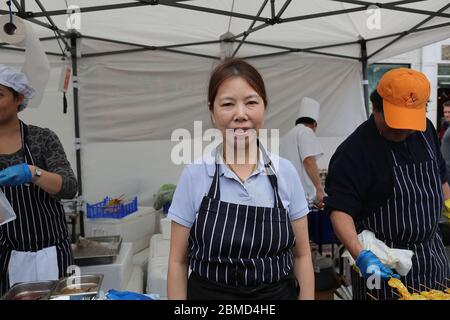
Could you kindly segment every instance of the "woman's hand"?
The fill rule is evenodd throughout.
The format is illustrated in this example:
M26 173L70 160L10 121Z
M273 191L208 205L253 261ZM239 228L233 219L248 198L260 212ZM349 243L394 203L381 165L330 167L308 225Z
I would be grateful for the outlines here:
M25 163L14 165L0 171L0 186L16 186L31 182L32 178L32 173L29 165Z

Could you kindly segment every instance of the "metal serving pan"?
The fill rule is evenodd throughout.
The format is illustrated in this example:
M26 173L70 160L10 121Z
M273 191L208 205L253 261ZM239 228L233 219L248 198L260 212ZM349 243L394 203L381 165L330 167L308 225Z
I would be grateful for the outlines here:
M90 275L72 276L64 278L59 281L54 289L50 294L50 299L59 299L66 298L70 300L89 300L93 298L98 296L103 279L103 274L93 274L95 275Z
M88 237L72 245L72 249L74 257L75 264L79 266L83 266L105 264L109 264L114 263L115 259L119 254L122 241L122 237L119 235L114 236Z
M49 296L51 292L55 287L58 281L56 280L49 280L47 281L25 282L16 284L11 288L8 291L2 298L4 300L48 300Z

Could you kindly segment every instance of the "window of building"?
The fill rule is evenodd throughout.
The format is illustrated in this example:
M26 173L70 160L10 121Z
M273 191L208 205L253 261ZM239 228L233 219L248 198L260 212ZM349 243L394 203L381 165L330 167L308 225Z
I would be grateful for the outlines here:
M450 64L438 64L437 85L437 100L438 120L437 124L439 136L441 139L443 135L449 124L448 120L444 118L443 111L443 103L450 100Z
M450 45L442 45L441 49L442 51L441 61L442 60L450 60Z
M410 64L404 64L384 63L375 63L368 66L368 80L369 96L375 90L378 83L382 76L388 71L392 69L399 68L410 68ZM369 114L371 114L372 110L372 106L369 99Z

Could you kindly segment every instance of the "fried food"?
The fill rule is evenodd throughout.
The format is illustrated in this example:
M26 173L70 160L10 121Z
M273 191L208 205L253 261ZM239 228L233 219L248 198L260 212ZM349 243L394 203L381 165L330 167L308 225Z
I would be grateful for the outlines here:
M422 291L419 293L410 293L401 281L401 280L394 278L389 278L388 285L396 289L401 296L399 300L450 300L450 294L448 293L449 289L448 288L444 291L438 290L433 289L428 291Z
M402 297L406 297L411 295L407 289L404 285L399 279L391 277L388 282L388 285L396 289L401 296Z

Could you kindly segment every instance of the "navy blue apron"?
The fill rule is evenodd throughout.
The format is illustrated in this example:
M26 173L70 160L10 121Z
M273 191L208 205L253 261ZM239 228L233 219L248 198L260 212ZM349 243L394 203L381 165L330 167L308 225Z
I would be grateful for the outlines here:
M8 268L11 252L12 250L21 251L28 251L35 252L47 247L56 246L59 272L59 278L66 276L66 271L68 266L73 264L73 258L66 225L64 208L58 200L34 184L30 183L12 187L1 186L1 189L10 203L17 216L15 220L0 226L0 294L3 295L9 288ZM31 165L35 164L28 142L28 127L20 120L23 158L23 162Z
M288 212L283 206L278 191L277 179L271 162L264 149L260 147L264 159L266 172L273 188L274 196L274 208L250 206L220 201L219 165L216 159L216 168L213 180L208 195L203 198L195 221L190 231L188 255L192 272L188 281L187 299L297 299L298 293L298 286L293 271L293 256L292 249L295 244L295 240Z
M430 158L427 162L398 165L394 152L390 150L393 160L393 173L394 183L393 194L379 210L368 216L362 222L362 228L374 232L375 236L391 248L408 249L414 252L412 259L412 268L405 277L400 278L411 293L418 291L426 291L430 289L444 290L441 284L446 284L446 279L450 274L449 264L441 237L437 231L443 205L442 184L440 178L437 158L424 135L420 133ZM378 299L396 299L400 296L395 294L386 281L381 281L380 289L368 289L365 280L356 271L352 270L351 276L353 291L353 300L370 300L368 293Z

